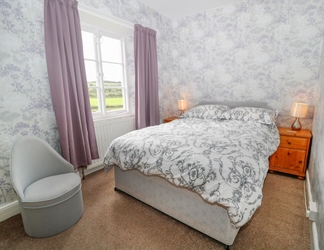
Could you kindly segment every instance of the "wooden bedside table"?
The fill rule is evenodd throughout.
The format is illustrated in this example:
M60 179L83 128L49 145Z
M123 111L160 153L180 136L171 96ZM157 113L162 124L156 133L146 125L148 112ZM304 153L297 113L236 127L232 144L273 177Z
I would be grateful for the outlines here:
M310 142L312 135L310 131L308 130L293 131L289 128L285 128L279 127L278 129L280 133L280 144L277 150L270 158L269 168L269 172L272 173L275 171L281 172L289 174L296 175L299 179L303 180L305 177L308 158Z
M165 118L164 121L164 123L167 123L179 118L180 117L175 116L173 117Z

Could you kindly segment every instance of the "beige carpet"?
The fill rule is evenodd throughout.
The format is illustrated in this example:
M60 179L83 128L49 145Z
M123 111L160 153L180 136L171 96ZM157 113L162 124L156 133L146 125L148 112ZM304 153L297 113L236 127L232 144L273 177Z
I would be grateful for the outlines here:
M78 223L61 234L47 238L39 239L28 237L24 232L22 221L19 214L5 221L0 223L0 249L123 249L191 249L195 250L202 249L224 249L224 245L132 198L122 193L114 191L113 170L106 175L102 170L86 177L83 183L83 193L85 209L84 214ZM295 178L276 174L268 174L265 182L263 203L249 222L241 228L231 249L254 250L270 249L301 250L310 249L310 237L308 220L305 216L304 195L303 191L304 182Z

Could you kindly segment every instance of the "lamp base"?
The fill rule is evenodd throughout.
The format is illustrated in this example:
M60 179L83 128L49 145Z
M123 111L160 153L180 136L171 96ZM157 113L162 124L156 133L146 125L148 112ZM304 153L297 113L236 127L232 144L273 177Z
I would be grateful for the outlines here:
M294 122L291 126L291 129L295 131L297 131L301 130L302 127L298 117L297 117Z

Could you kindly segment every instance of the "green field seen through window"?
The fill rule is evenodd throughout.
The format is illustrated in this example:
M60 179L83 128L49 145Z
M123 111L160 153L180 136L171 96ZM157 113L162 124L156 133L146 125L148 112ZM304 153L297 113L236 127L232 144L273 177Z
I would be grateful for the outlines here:
M107 111L111 110L115 110L122 109L123 107L123 99L122 97L119 97L115 98L106 98L105 102L106 104L106 109ZM92 112L97 112L98 110L98 99L96 98L90 98L90 103Z
M105 87L114 87L116 88L109 89L105 89L105 100L106 110L109 111L123 109L123 102L122 89L118 87L121 87L121 82L112 82L106 81L104 84ZM90 88L89 91L90 103L92 112L96 112L99 110L97 93L96 89ZM95 82L88 82L89 87L93 86L97 86Z

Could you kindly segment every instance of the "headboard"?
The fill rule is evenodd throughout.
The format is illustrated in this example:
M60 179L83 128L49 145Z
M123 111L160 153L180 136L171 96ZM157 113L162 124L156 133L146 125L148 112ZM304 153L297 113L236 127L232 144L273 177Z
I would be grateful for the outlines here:
M269 105L268 104L264 102L252 101L248 100L250 101L231 101L213 102L202 102L197 105L210 105L214 104L225 105L232 107L253 107L262 108L266 108L270 109Z

